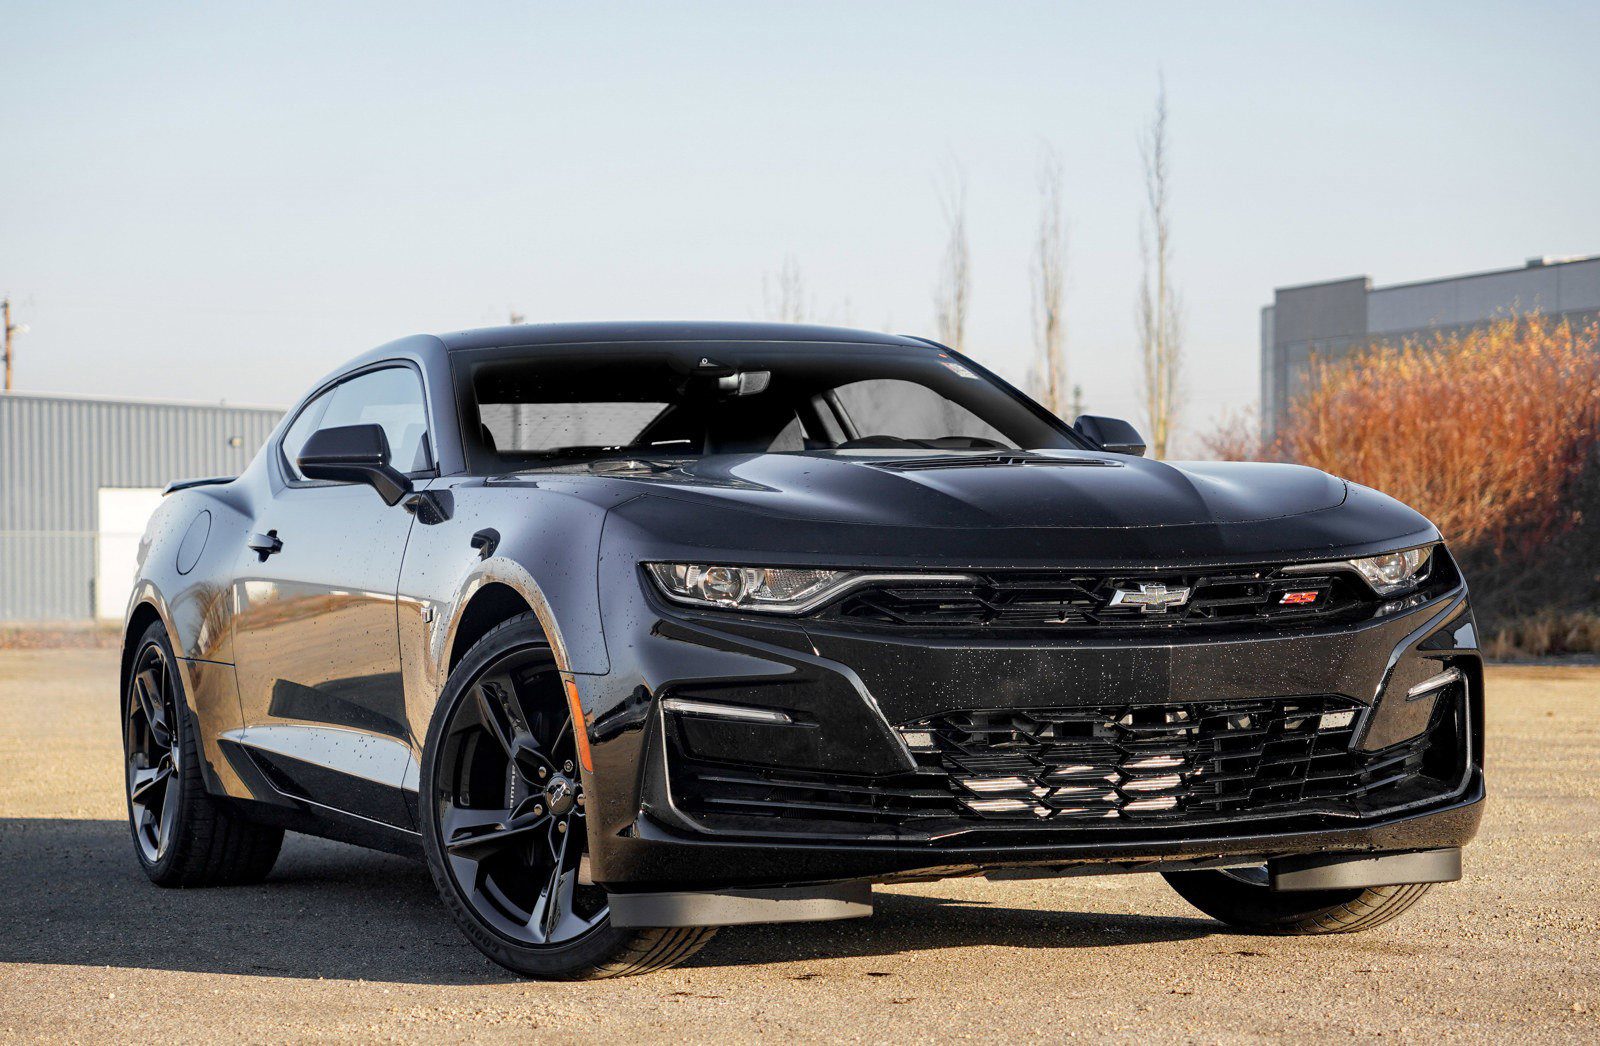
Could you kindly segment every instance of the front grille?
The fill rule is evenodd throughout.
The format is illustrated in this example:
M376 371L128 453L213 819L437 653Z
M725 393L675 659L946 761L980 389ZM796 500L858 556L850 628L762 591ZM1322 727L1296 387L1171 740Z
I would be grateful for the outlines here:
M1042 826L1119 828L1230 825L1271 817L1353 816L1446 791L1456 760L1445 733L1459 702L1441 700L1432 725L1421 735L1378 752L1352 749L1365 707L1341 697L1291 698L954 712L897 727L919 767L901 775L861 778L695 762L685 751L676 752L671 776L674 801L696 816L734 818L733 827L798 820L936 834L980 828Z
M1358 577L1340 571L1317 575L1289 574L1272 567L1165 573L1003 572L976 574L971 582L887 582L859 589L822 613L825 618L855 624L918 627L1046 628L1052 630L1192 630L1314 622L1357 617L1379 603Z

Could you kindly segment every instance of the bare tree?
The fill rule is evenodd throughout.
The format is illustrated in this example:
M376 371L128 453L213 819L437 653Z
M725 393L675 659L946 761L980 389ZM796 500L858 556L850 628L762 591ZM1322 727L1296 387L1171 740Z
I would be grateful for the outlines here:
M1038 177L1040 207L1032 275L1034 336L1038 355L1038 369L1042 403L1060 417L1069 406L1065 345L1066 326L1065 287L1067 248L1063 211L1063 176L1059 157L1047 147L1041 154Z
M777 273L768 273L763 280L765 311L768 319L791 323L804 323L809 321L815 311L814 302L808 295L802 270L797 259L792 254L786 255Z
M1165 457L1180 414L1181 398L1180 388L1182 335L1180 302L1172 281L1171 168L1165 79L1161 79L1155 111L1150 124L1140 142L1146 194L1146 210L1141 220L1141 251L1144 269L1138 307L1140 345L1142 354L1142 389L1151 450L1155 458Z
M966 191L965 176L960 167L952 163L945 172L940 185L940 202L946 230L946 245L939 276L933 294L937 335L941 342L958 351L963 351L970 291L970 258L966 227Z

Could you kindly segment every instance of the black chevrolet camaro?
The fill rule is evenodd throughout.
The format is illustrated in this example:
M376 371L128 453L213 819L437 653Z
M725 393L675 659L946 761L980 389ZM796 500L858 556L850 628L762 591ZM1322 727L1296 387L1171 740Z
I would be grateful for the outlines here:
M1482 666L1465 584L1433 525L1388 496L1308 468L1282 464L1152 462L1126 422L1085 416L1070 427L970 359L923 339L791 325L614 323L511 327L396 340L341 367L294 406L242 476L175 482L146 532L123 645L121 706L131 827L139 863L158 885L250 883L269 875L286 828L425 857L444 903L474 945L511 970L542 977L602 976L656 970L688 957L721 925L868 916L872 884L979 875L1002 879L1153 870L1209 916L1257 932L1316 934L1367 929L1405 911L1435 883L1453 880L1482 812Z

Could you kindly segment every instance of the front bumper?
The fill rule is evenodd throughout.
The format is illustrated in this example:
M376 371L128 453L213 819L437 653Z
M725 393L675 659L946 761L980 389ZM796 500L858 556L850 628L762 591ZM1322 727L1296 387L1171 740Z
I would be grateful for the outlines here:
M590 726L595 768L588 781L592 878L615 893L788 886L856 880L890 881L978 874L1147 869L1251 862L1290 855L1437 849L1462 846L1474 836L1482 812L1482 669L1464 586L1411 609L1352 625L1218 638L1005 639L970 635L916 636L669 608L638 588L617 585L606 607L607 633L628 637L612 644L611 673L578 679ZM1091 708L1109 704L1162 708L1197 699L1228 703L1313 697L1346 704L1359 713L1347 744L1353 753L1392 753L1453 717L1428 759L1428 779L1360 794L1360 802L1300 805L1263 813L1244 808L1186 821L1023 818L862 816L860 810L895 806L886 784L916 770L918 760L895 728L959 709ZM735 810L695 806L684 781L692 774L739 777L752 773L850 786L852 809ZM661 699L672 694L789 711L795 726L684 719L661 710ZM1462 676L1448 702L1408 700L1414 688L1448 668Z

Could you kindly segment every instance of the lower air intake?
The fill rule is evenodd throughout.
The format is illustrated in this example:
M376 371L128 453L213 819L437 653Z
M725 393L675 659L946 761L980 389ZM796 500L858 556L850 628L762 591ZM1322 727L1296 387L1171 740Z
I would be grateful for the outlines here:
M1458 686L1437 705L1430 728L1406 741L1370 753L1353 746L1367 708L1344 698L1328 696L1054 708L967 710L947 713L896 727L918 764L914 771L886 776L854 776L696 760L678 741L672 743L669 775L675 805L711 826L758 828L778 822L812 822L805 830L876 831L933 836L984 828L1179 829L1205 824L1208 832L1251 831L1250 824L1263 818L1354 817L1447 795L1459 782L1462 693Z
M959 806L979 817L1092 821L1209 819L1231 813L1259 813L1355 800L1413 775L1421 768L1425 740L1367 757L1350 751L1360 707L1334 697L1063 709L1000 710L953 713L900 728L919 763L948 774Z

